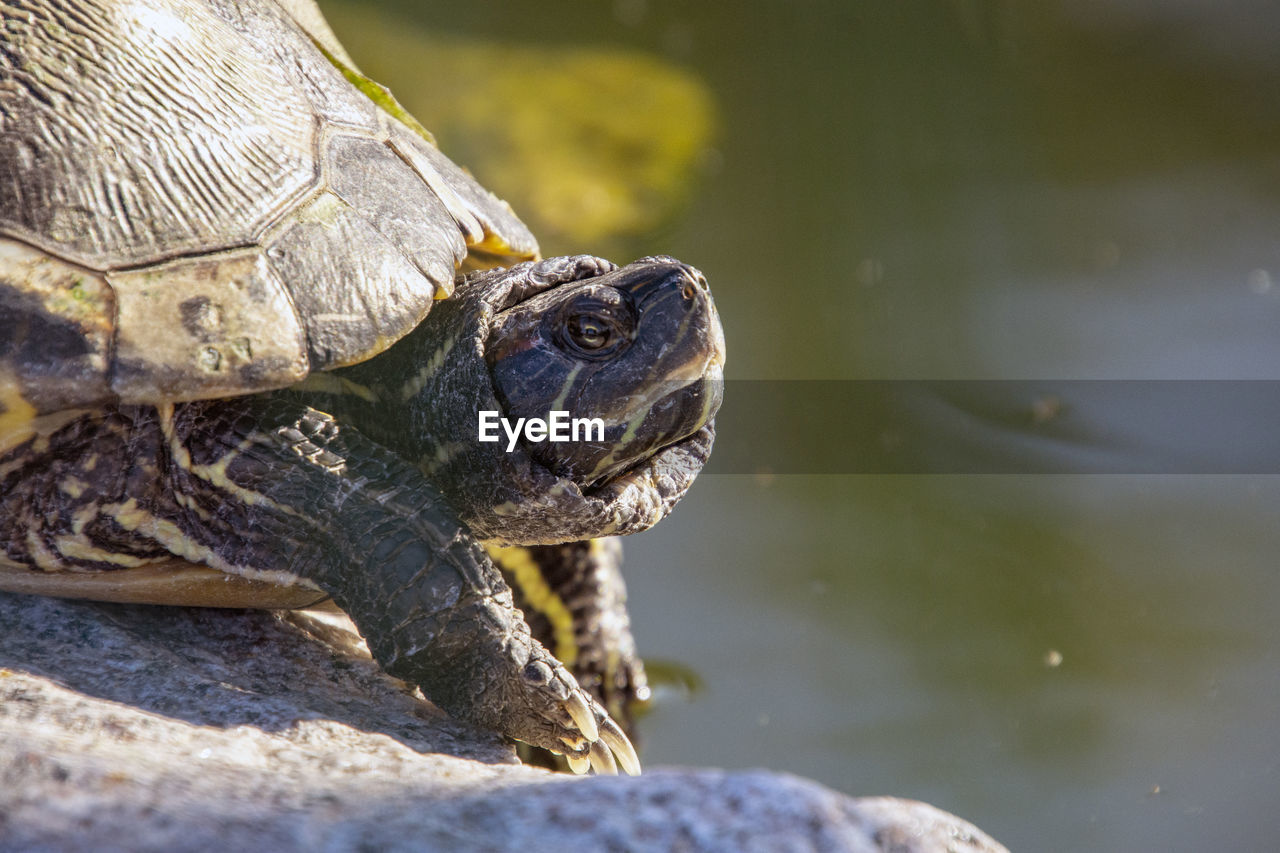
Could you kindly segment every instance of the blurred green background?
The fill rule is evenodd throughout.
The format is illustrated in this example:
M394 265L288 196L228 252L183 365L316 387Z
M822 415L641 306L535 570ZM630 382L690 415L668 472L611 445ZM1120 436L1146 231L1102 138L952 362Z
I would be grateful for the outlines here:
M444 150L512 203L541 237L545 253L674 254L706 271L727 329L729 379L1280 379L1280 131L1280 6L1259 0L1200 3L1165 0L966 0L703 4L652 0L432 3L386 0L376 4L321 3L355 60L437 133ZM1280 828L1280 479L1264 476L802 476L763 469L704 476L671 518L627 543L633 620L643 654L688 665L705 683L691 698L669 689L643 724L646 763L778 768L810 776L848 793L918 797L970 819L1015 850L1272 850ZM828 442L866 433L860 424L830 422ZM752 430L752 423L721 418L721 436Z

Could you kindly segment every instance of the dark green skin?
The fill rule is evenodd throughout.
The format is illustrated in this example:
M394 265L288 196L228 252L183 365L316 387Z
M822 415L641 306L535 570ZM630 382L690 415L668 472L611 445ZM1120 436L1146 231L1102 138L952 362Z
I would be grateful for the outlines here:
M20 462L0 478L0 555L34 567L33 540L48 551L78 526L102 551L145 558L162 556L174 549L120 522L125 504L179 530L184 539L234 566L289 573L315 583L351 615L387 672L420 685L431 700L453 715L548 749L584 754L580 734L563 703L580 689L570 674L531 635L504 580L477 541L478 536L524 542L560 542L634 528L656 521L652 505L641 512L625 505L634 492L614 483L574 483L523 453L495 455L493 446L475 442L475 411L496 399L483 353L496 313L553 282L608 275L610 265L593 258L550 260L472 279L410 336L377 359L346 374L377 397L377 402L349 395L294 390L175 406L170 421L154 407L122 406L89 413L56 431L42 451L28 443L10 451L0 462ZM630 461L658 485L650 497L662 513L679 498L708 454L712 436L709 421L687 437L673 435L659 454ZM716 353L715 375L723 353L713 307L700 297L706 327L668 343ZM186 450L193 468L226 462L225 477L238 491L215 485L175 457L176 447ZM434 358L441 366L408 402L395 392ZM654 379L623 368L614 376L620 396ZM642 325L635 339L676 334L668 323ZM440 447L456 448L428 477L415 461L437 458ZM494 508L515 498L536 506L527 512L495 513ZM68 568L111 570L113 564L63 558ZM688 392L688 405L707 411L705 391L700 385ZM62 487L69 475L86 485L74 498ZM653 275L671 278L672 262L653 263ZM457 342L440 360L442 341ZM664 415L653 423L660 430L672 421Z

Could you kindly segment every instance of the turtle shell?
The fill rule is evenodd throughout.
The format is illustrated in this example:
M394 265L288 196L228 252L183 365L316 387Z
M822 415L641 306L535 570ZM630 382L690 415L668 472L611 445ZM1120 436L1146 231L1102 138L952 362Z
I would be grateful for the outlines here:
M354 363L375 355L412 329L437 299L451 294L455 271L471 251L504 262L536 256L537 243L508 207L440 153L429 136L381 89L354 70L309 0L97 0L0 0L0 428L47 413L108 403L159 403L251 393L292 384L311 372Z

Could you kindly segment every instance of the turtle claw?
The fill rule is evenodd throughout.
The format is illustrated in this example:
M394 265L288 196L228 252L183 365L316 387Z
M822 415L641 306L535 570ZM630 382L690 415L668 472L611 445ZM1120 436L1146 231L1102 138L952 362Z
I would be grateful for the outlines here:
M594 713L581 693L571 693L564 703L565 709L588 743L598 741L599 733Z
M590 714L591 732L583 725L577 713L581 711L576 702L570 702L577 696L572 696L565 703L565 708L586 737L560 737L561 742L566 746L565 757L571 769L580 775L592 768L597 775L618 775L619 768L628 775L637 776L641 774L641 765L636 751L624 732L599 706L592 702L586 713Z
M579 776L592 769L598 775L617 775L620 768L629 775L639 775L641 771L640 763L634 747L618 724L593 700L573 685L564 699L560 700L561 707L577 730L560 734L558 740L563 746L563 754L571 770ZM564 672L566 679L573 678Z
M623 771L629 775L636 776L641 775L641 765L637 754L633 746L623 731L611 718L605 717L600 726L600 740L612 751Z
M618 775L618 768L609 747L598 740L592 743L589 753L589 761L591 766L595 771L597 775Z
M535 646L532 658L521 664L521 682L527 701L523 708L526 715L513 717L503 728L514 738L563 756L571 771L580 775L592 770L599 775L617 775L619 767L632 776L640 773L640 765L634 749L622 730L590 695L584 692L573 675L539 646Z

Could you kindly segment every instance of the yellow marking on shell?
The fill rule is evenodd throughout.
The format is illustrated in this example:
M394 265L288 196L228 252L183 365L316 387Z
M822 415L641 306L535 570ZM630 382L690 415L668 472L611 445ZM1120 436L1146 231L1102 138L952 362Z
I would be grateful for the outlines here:
M424 366L402 386L400 394L401 400L408 401L418 394L436 372L443 364L449 353L459 340L460 335L454 335L439 348L435 352Z
M93 453L84 460L81 465L81 469L86 472L92 472L96 467L99 461L99 456L97 453Z
M338 395L343 396L355 396L367 402L377 403L380 399L377 393L369 387L346 378L327 373L319 372L310 375L300 382L291 387L303 391Z
M298 208L292 216L295 221L305 223L317 223L327 227L331 227L336 224L338 217L350 206L333 192L323 192L309 203Z
M74 536L62 536L55 539L55 545L60 555L71 560L105 562L124 567L138 567L169 558L163 557L142 558L132 555L110 552L94 546L84 539Z
M24 443L35 435L37 412L33 405L23 397L16 380L0 374L0 453Z
M486 549L491 557L511 574L512 580L520 589L528 605L544 615L551 626L554 638L553 654L566 666L572 666L576 661L579 651L574 629L573 617L567 605L551 588L528 549L520 546L499 546L487 545Z

